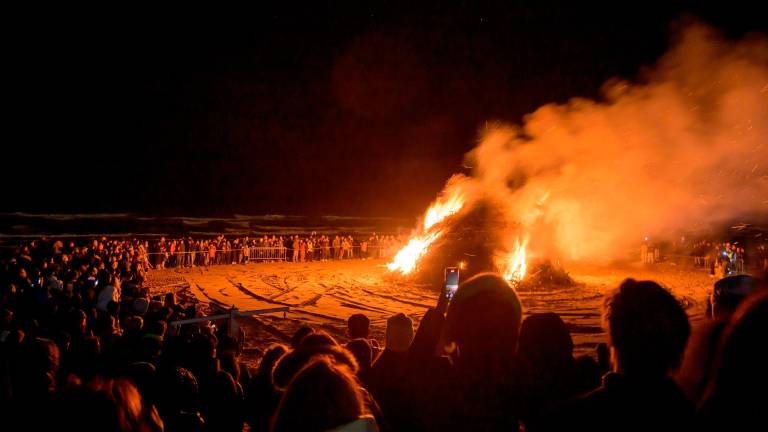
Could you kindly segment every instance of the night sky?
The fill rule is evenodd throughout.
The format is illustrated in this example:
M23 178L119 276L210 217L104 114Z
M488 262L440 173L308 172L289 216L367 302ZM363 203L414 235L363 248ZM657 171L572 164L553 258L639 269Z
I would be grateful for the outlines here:
M419 6L412 2L287 2L241 11L132 11L93 11L7 15L4 98L6 125L0 169L3 185L1 212L68 213L109 212L170 215L291 214L306 215L415 216L433 199L451 173L462 171L463 154L473 147L486 120L520 121L523 115L548 102L563 102L572 97L598 97L600 86L611 77L635 78L644 65L650 65L668 48L671 28L690 13L736 37L753 30L766 31L768 14L740 0L712 7L666 1L662 7L640 2L616 2L615 8L547 5L528 6L515 2L452 2L450 6Z

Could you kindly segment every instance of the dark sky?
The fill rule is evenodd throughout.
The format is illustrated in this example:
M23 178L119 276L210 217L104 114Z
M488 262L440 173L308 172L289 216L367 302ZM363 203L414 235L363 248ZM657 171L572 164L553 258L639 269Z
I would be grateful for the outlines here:
M114 212L173 215L282 214L324 214L410 217L422 211L452 173L460 171L463 154L474 146L479 128L488 120L520 121L521 116L548 102L562 102L574 96L596 97L602 83L614 76L633 78L642 66L651 64L668 48L671 24L691 13L735 36L756 30L766 31L768 16L745 1L737 0L718 6L698 6L696 2L616 3L616 8L542 5L533 6L512 2L454 2L449 6L419 6L414 2L287 2L241 11L113 11L7 15L4 100L7 114L0 175L4 186L0 210L49 213Z

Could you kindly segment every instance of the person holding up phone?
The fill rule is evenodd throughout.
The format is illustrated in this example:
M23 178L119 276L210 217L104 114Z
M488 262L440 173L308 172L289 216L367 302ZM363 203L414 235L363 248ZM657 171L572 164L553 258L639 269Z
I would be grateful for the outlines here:
M500 275L492 273L479 274L465 281L454 291L453 286L459 272L446 269L446 274L436 308L428 310L421 321L409 353L409 366L413 369L411 385L412 429L449 430L517 430L519 418L523 409L520 397L521 370L516 358L516 348L522 317L522 307L515 290Z

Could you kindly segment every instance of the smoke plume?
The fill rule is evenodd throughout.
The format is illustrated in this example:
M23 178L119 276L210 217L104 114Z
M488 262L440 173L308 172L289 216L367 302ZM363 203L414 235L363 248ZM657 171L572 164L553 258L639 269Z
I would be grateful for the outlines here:
M738 41L727 41L709 27L697 23L680 30L670 51L633 82L615 80L605 84L601 100L573 99L564 104L546 104L525 117L521 125L497 124L485 131L480 144L467 155L467 163L474 167L472 177L452 180L446 191L464 185L473 191L473 202L492 202L503 209L507 220L501 241L511 247L516 238L527 235L531 254L573 260L607 260L624 256L646 236L657 237L676 232L721 224L742 216L768 215L768 43L765 38L752 36Z

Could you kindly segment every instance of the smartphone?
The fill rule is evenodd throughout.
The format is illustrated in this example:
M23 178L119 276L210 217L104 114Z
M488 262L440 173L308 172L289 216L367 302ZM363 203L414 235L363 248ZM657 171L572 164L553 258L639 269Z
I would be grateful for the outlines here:
M459 267L445 267L445 295L448 300L451 300L455 293L458 288L459 282Z

